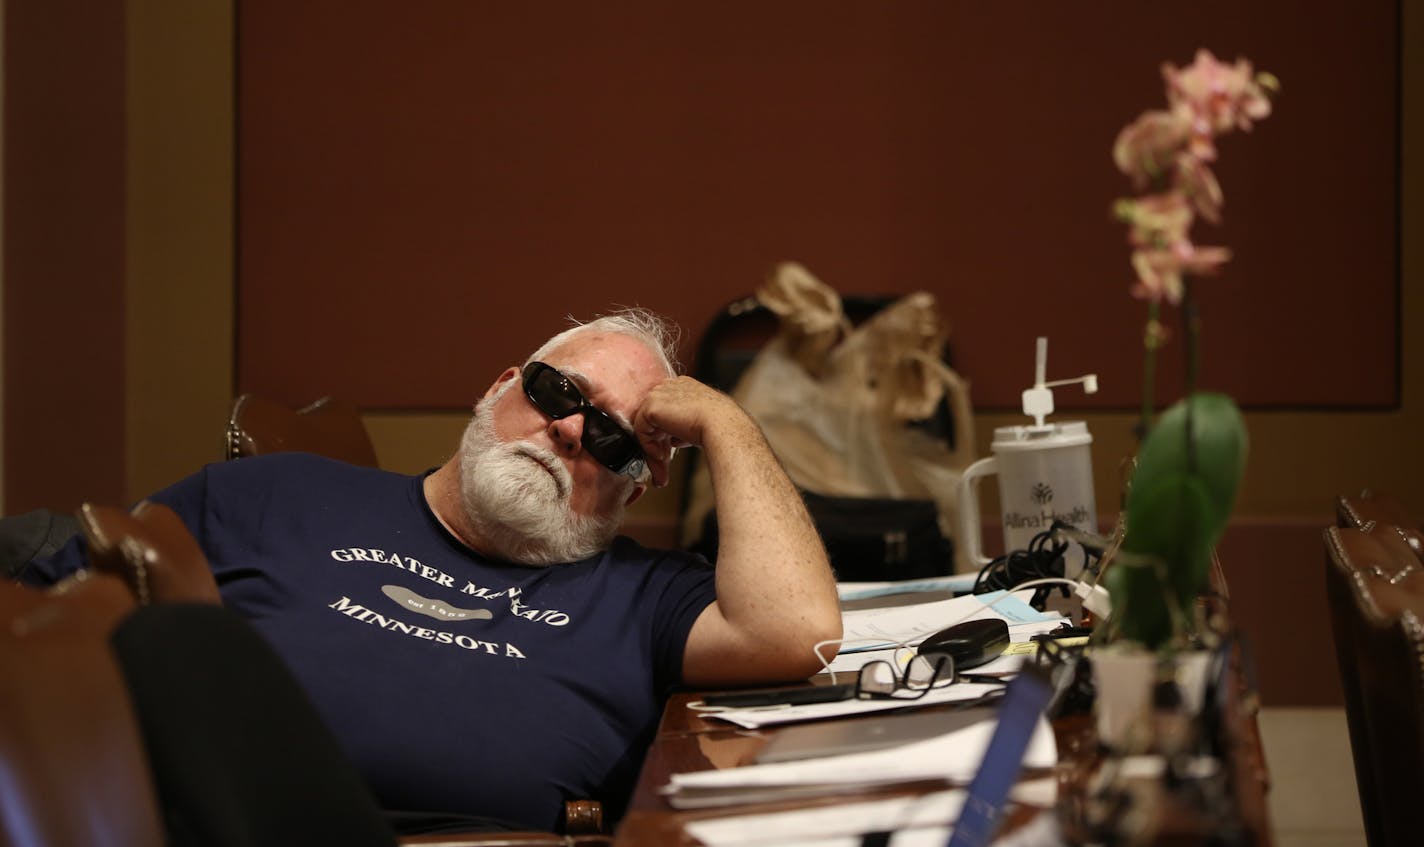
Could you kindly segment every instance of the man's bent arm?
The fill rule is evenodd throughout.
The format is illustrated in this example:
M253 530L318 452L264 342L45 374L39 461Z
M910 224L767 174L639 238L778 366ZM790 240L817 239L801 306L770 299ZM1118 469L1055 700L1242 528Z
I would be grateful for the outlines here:
M823 667L813 651L815 643L841 637L841 618L834 578L822 543L796 489L780 465L756 423L729 397L687 377L678 377L653 389L635 419L635 429L646 435L651 431L702 447L709 471L718 515L719 549L716 565L717 600L694 622L684 654L683 681L699 686L769 682L805 678Z

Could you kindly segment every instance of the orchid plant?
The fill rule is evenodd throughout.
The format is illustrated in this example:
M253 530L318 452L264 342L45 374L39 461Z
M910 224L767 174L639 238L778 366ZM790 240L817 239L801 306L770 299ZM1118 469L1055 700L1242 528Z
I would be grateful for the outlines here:
M1118 200L1113 210L1127 226L1136 279L1130 293L1146 301L1148 313L1144 335L1144 377L1140 429L1142 440L1125 505L1125 532L1108 576L1115 611L1108 625L1108 637L1159 649L1181 646L1196 633L1195 599L1207 589L1212 552L1228 521L1244 468L1247 449L1246 429L1239 410L1229 396L1197 390L1200 321L1193 293L1194 279L1215 274L1232 256L1226 247L1194 245L1190 232L1197 216L1220 224L1224 195L1211 167L1217 156L1216 138L1235 129L1246 131L1271 113L1270 97L1280 86L1271 74L1254 72L1249 60L1225 65L1203 48L1185 69L1163 64L1168 108L1148 111L1121 131L1112 150L1115 163L1132 181L1139 196ZM1153 422L1157 351L1169 336L1160 316L1164 303L1179 309L1185 336L1186 396Z

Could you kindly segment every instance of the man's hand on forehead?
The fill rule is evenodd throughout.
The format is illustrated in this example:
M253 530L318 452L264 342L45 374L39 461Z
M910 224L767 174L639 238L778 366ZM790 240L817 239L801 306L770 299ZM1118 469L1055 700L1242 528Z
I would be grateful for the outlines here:
M651 417L644 411L650 408L650 402L662 404L663 400L653 400L655 394L666 382L654 387L644 399L634 414L632 429L638 439L643 450L652 479L652 484L656 487L662 487L667 484L670 473L670 464L676 450L690 445L684 440L675 438L672 434L662 429L655 422L657 417Z
M668 477L668 465L674 449L690 446L705 446L721 424L734 421L742 423L748 420L746 413L729 396L687 376L669 377L649 392L634 415L633 428L647 455L655 486L665 485Z
M638 431L637 436L644 452L647 467L653 487L664 487L670 478L670 465L676 449L668 435L654 432L646 434Z

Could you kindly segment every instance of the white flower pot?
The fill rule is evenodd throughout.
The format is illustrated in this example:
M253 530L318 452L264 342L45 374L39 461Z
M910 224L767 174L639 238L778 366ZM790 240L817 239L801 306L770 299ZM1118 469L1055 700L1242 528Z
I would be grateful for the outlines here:
M1202 707L1212 662L1212 652L1205 650L1189 651L1167 655L1162 655L1138 648L1110 647L1093 651L1090 656L1095 688L1094 710L1099 741L1110 749L1123 752L1143 752L1153 747L1152 726L1153 691L1157 681L1169 672L1181 692L1183 712L1191 716L1199 715Z
M1095 689L1094 712L1099 742L1113 750L1126 750L1140 746L1135 742L1148 738L1152 688L1156 679L1157 655L1144 650L1108 649L1093 651L1090 658Z

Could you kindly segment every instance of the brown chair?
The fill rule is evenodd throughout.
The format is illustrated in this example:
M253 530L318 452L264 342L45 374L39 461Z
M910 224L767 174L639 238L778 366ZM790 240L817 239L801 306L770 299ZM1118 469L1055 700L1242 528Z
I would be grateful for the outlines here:
M1336 501L1337 525L1341 527L1351 527L1367 531L1376 525L1392 527L1420 559L1424 561L1424 534L1421 530L1418 518L1401 502L1389 494L1379 493L1366 489L1358 494L1338 496Z
M127 584L139 604L175 602L196 602L221 604L221 598L206 558L194 538L174 512L166 506L144 501L129 512L114 507L83 504L78 513L80 528L85 536L90 566L95 571L116 576Z
M114 575L86 573L46 592L15 583L0 582L0 759L0 842L11 844L83 845L163 844L164 830L137 721L107 639L114 626L136 608L136 601L124 581Z
M251 394L242 394L235 402L226 425L225 458L229 459L291 451L310 452L353 464L374 467L378 466L375 450L357 409L351 404L326 397L300 409L294 409L266 398Z
M1326 585L1343 688L1358 789L1368 842L1372 845L1418 843L1424 825L1424 689L1424 563L1415 551L1419 528L1397 501L1368 494L1337 499L1337 517L1344 526L1325 530ZM1404 526L1384 521L1406 521Z

